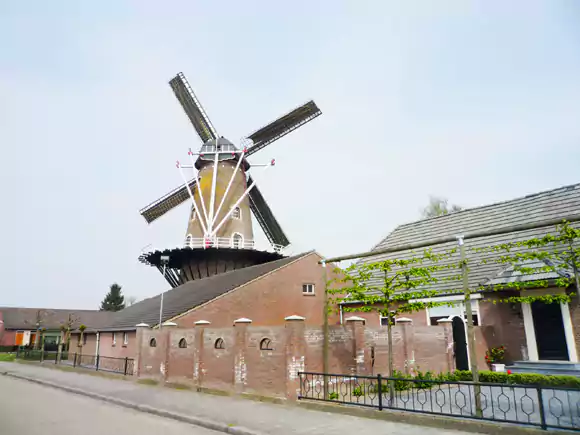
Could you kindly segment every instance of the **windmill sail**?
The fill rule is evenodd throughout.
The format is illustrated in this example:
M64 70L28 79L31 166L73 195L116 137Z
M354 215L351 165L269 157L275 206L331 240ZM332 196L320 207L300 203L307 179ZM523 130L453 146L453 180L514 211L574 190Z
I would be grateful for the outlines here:
M189 197L188 191L185 185L182 185L140 210L140 214L144 217L147 222L150 223L157 219L169 211L186 201ZM196 179L192 179L188 183L191 190L193 191L197 181Z
M180 73L169 82L169 83L179 101L201 139L204 143L212 139L216 139L217 135L216 131L188 82L182 72Z
M313 100L295 109L248 136L253 142L253 146L249 148L247 155L250 155L263 148L282 137L295 130L301 126L314 119L322 113Z
M249 199L250 208L266 235L270 243L284 247L289 245L290 243L288 239L257 186L256 184L250 191L248 195ZM253 179L248 176L248 185L253 184Z

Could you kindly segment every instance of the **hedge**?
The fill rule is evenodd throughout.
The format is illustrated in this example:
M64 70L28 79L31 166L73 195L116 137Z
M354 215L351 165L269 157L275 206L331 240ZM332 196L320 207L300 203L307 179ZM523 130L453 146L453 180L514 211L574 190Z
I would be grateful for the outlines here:
M479 381L486 383L509 384L551 387L571 388L580 389L580 378L568 375L548 375L529 373L515 373L509 374L505 372L479 371ZM434 374L428 371L424 372L418 371L415 377L406 376L400 372L395 372L395 377L402 379L413 379L414 382L399 380L396 381L396 389L406 389L411 387L420 388L429 388L438 383L428 381L472 382L473 378L471 371L462 371L458 370L450 373L446 373ZM424 380L428 382L416 382L419 380Z

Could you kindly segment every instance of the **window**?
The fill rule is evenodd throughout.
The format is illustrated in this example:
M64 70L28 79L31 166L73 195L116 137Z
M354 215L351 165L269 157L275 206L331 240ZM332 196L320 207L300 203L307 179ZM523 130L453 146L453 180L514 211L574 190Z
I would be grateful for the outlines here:
M83 334L83 345L86 345L87 343L87 334L85 334L87 333Z
M152 347L156 347L156 340L155 338L151 338L150 343L149 341L149 346Z
M381 314L380 315L380 325L385 327L388 326L388 317ZM396 318L397 317L393 317L393 325L395 324Z
M265 338L261 340L260 345L260 350L273 350L271 341L269 338Z
M114 331L112 334L112 346L115 346L116 344L116 334Z
M187 348L187 343L185 338L181 338L178 345L180 349L181 348Z
M129 341L129 337L127 332L124 332L123 335L123 346L127 346Z
M225 344L223 339L222 338L218 338L215 342L214 346L216 350L217 349L225 349Z
M239 207L235 207L233 211L232 212L232 216L231 214L232 219L235 219L240 220L241 218L241 210Z
M191 220L195 220L196 216L195 207L192 207L191 214L190 220L191 218Z
M186 242L185 243L186 247L193 247L191 246L192 242L192 235L190 234L188 234L186 238Z
M232 242L232 247L236 249L239 249L243 247L243 236L239 233L234 233L231 240Z
M427 309L428 321L430 325L437 326L439 320L446 319L450 317L458 316L465 319L465 307L463 302L458 301L451 306L445 305L433 307ZM472 310L472 315L473 323L476 327L480 324L479 305L477 300L471 300Z
M314 294L314 284L303 284L302 289L303 294Z

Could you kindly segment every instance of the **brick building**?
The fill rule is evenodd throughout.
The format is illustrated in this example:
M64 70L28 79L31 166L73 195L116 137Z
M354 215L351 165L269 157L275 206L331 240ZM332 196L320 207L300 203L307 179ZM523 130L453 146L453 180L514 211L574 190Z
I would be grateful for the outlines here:
M478 357L483 358L486 349L502 345L506 346L506 363L526 361L525 365L546 366L549 361L561 363L568 362L567 369L575 369L580 348L580 312L577 295L572 297L572 303L509 303L493 304L497 299L512 296L570 294L578 294L575 284L563 289L556 281L561 277L574 277L573 267L569 264L554 264L547 260L527 260L520 265L535 272L522 273L511 264L507 265L495 262L504 252L482 252L477 249L508 242L514 242L543 237L547 234L557 234L556 227L552 226L466 240L465 249L469 264L469 289L479 289L472 297L472 309L477 341ZM580 216L580 183L499 203L460 211L399 226L372 249L377 251L387 248L402 247L436 239L447 238L489 230ZM446 319L454 321L454 352L457 368L468 368L468 360L465 341L465 316L464 295L456 293L462 282L442 279L454 272L446 270L434 274L439 280L428 289L439 291L440 297L423 300L450 303L405 315L412 320L414 327L437 327L439 321ZM547 287L526 290L485 291L513 282L535 281L544 280ZM378 261L388 259L407 259L418 254L422 250L405 250L394 253L376 255L365 261ZM354 312L347 313L364 318L368 326L378 327L386 321L378 313ZM459 245L457 241L432 246L433 254L448 252ZM441 263L454 262L459 265L459 251L452 258ZM369 284L377 284L381 278L377 277ZM527 251L521 247L519 252Z
M308 325L321 325L323 321L324 293L323 271L319 263L321 256L314 251L306 253L259 265L243 268L201 279L190 281L163 294L162 323L174 323L181 328L190 328L200 321L208 322L214 327L231 327L236 319L248 317L261 326L278 326L284 324L284 318L295 313L306 317ZM116 313L104 323L94 328L88 328L83 335L83 354L92 353L107 357L133 357L136 353L136 332L138 324L146 324L155 329L159 328L161 294L139 302ZM333 313L330 323L339 323L339 316ZM81 338L75 333L77 341Z

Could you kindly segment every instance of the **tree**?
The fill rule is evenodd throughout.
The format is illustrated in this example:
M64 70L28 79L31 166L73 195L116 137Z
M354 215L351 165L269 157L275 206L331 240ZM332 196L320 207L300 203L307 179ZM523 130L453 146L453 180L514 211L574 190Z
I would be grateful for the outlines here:
M121 291L121 286L115 283L110 286L110 289L101 304L100 311L119 311L125 308L125 304L124 297Z
M346 303L342 307L345 312L376 312L387 320L388 369L390 378L394 376L393 352L392 343L392 328L398 315L404 313L410 313L437 306L447 304L447 302L420 302L426 298L432 298L440 294L435 290L428 290L429 286L439 281L434 275L438 270L456 268L456 264L438 264L440 260L448 257L456 251L436 255L427 249L422 255L405 259L391 259L365 264L354 264L343 270L337 268L336 272L341 276L333 281L347 285L328 289L328 293L336 296L331 299L335 304ZM389 381L389 389L392 400L394 397L394 389L391 381ZM444 279L457 279L456 275Z
M445 198L430 196L429 205L425 207L422 211L422 217L426 218L444 215L456 212L462 210L462 207L457 205L448 206L448 200Z

